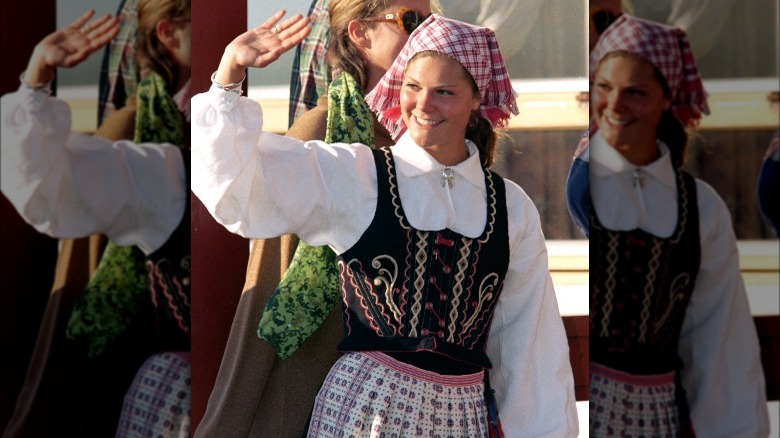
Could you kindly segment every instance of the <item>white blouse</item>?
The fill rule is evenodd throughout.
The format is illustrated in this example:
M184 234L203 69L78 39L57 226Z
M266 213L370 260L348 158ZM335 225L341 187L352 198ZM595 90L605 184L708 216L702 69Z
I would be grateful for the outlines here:
M377 177L371 149L361 144L328 144L318 141L307 142L262 131L263 117L261 108L256 102L212 87L211 91L192 97L192 189L216 220L231 231L249 238L267 238L294 232L310 245L328 245L339 254L356 243L373 218L377 200ZM533 203L518 185L506 180L511 259L503 290L498 302L488 341L487 352L494 366L490 374L506 436L576 436L578 431L573 382L567 340L548 269L546 249L538 213ZM398 170L398 183L402 206L411 225L422 230L450 229L470 237L479 236L486 225L487 207L484 180L476 147L468 143L470 158L450 168L455 172L451 189L441 181L443 166L412 141L410 136L404 135L391 150Z
M118 245L136 245L148 255L166 242L183 217L188 194L183 160L177 146L166 144L135 144L129 141L112 141L71 131L71 112L67 103L50 96L47 91L34 91L22 84L17 92L4 95L0 101L2 140L0 144L0 188L22 217L40 232L59 238L75 238L101 232Z
M678 351L683 362L682 381L689 402L694 429L702 437L761 437L769 435L769 427L765 384L760 357L760 348L740 269L736 241L727 207L711 186L696 179L700 229L701 263L691 300L686 311ZM661 158L646 166L634 166L608 144L598 132L591 139L589 152L591 193L596 215L605 228L624 231L639 228L658 237L668 237L674 232L677 220L676 182L668 147L659 141ZM643 180L642 184L633 176L638 167Z

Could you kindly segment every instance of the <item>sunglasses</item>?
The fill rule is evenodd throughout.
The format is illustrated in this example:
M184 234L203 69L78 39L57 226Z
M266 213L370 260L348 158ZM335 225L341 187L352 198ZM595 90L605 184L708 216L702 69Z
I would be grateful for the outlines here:
M382 17L368 18L361 20L367 22L391 22L395 21L401 30L405 31L409 35L429 16L408 8L400 8L397 12L386 14Z

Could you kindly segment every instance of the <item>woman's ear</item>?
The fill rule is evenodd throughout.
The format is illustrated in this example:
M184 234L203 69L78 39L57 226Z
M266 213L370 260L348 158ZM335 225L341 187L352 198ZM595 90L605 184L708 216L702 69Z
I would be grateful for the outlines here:
M357 20L353 20L349 22L347 30L348 30L348 35L351 41L356 47L360 48L369 49L371 46L371 41L368 37L366 33L366 26L361 22Z
M175 27L170 21L166 20L160 20L156 26L156 33L160 41L167 50L170 51L175 48L179 48L180 42L175 32Z

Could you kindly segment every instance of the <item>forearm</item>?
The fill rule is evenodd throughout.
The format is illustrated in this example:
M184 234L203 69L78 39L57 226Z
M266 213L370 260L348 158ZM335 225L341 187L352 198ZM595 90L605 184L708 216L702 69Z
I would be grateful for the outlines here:
M246 67L239 64L236 59L235 49L232 45L228 45L224 52L214 78L214 81L219 84L228 84L242 82L246 76Z
M44 50L40 43L35 48L28 62L23 79L28 85L34 87L49 83L54 79L56 72L56 67L51 66L46 63L44 54Z

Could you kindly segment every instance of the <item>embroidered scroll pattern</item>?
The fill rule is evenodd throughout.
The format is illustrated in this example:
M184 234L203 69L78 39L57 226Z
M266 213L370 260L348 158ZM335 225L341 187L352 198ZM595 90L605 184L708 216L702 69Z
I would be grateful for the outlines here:
M339 284L347 284L348 279L352 279L349 271L345 264L341 259L337 263L337 267L339 271ZM350 312L343 312L345 334L348 336L351 334L351 317ZM341 296L343 304L345 309L350 307L348 299L346 294L342 292ZM351 282L353 286L354 286L354 282Z
M677 301L683 301L685 298L685 291L691 280L690 274L683 273L674 278L669 291L669 301L663 315L654 323L654 333L659 333L670 316L675 309L675 305Z
M652 239L653 245L651 249L651 258L648 264L649 269L645 281L644 294L642 308L640 315L641 321L638 342L645 342L648 324L650 318L651 308L655 291L655 283L660 263L660 258L662 254L663 241L659 239Z
M670 243L673 245L679 243L687 226L689 202L689 196L686 184L684 182L682 172L677 172L677 184L680 189L680 200L679 205L680 211L678 215L679 223L677 231L670 239Z
M398 193L398 189L395 172L393 168L393 164L389 148L384 151L385 157L385 161L389 171L389 176L388 180L390 187L391 202L394 208L394 211L397 218L402 229L408 230L412 228L406 223L404 215L402 211L401 202Z
M417 327L419 322L419 318L422 307L423 294L425 287L425 276L427 260L427 232L417 231L417 249L415 257L416 265L415 269L414 290L412 310L410 325L410 331L409 336L414 337L418 336Z
M613 308L612 302L614 297L614 290L616 286L617 263L619 257L617 249L618 245L618 235L615 233L609 233L609 239L607 257L608 266L607 271L607 278L605 283L606 293L601 324L600 336L606 337L609 333L608 328L610 321L611 312Z
M372 263L372 267L378 270L379 274L373 281L375 287L383 286L385 289L385 302L393 315L393 321L396 335L400 334L401 320L401 313L397 305L394 300L393 293L395 289L395 285L398 274L398 264L393 258L387 255L380 255L373 259ZM386 260L391 266L392 272L386 268L382 268L381 260Z
M488 201L488 218L486 226L486 230L484 234L484 238L477 241L483 244L487 242L494 230L496 211L496 201L497 203L496 190L492 178L485 178L486 184L486 188L488 195L487 197ZM492 173L488 170L485 171L489 174Z
M475 307L471 316L466 322L462 330L464 334L468 333L468 336L471 336L471 332L478 327L476 326L470 330L469 330L474 324L478 317L483 316L487 313L481 310L487 301L489 303L493 297L493 293L499 281L499 276L495 273L491 273L482 279L479 289L478 298L476 302L474 303ZM483 325L483 329L487 327L487 325Z
M351 259L346 265L344 269L344 275L342 277L342 281L349 281L353 291L354 290L362 290L357 286L354 274L356 272L363 272L362 265L358 259ZM359 293L359 302L364 315L369 322L370 327L378 334L381 334L381 330L376 321L374 315L375 312L370 311L371 304L367 299L366 294L362 293ZM368 295L373 295L369 293Z
M471 240L472 239L464 238L462 240L462 245L459 252L460 256L456 264L457 270L455 277L455 284L453 288L453 292L451 304L451 310L449 314L449 318L450 320L448 342L454 342L454 335L458 332L456 324L458 317L461 296L463 292L463 281L465 277L468 266L468 261L470 256Z

